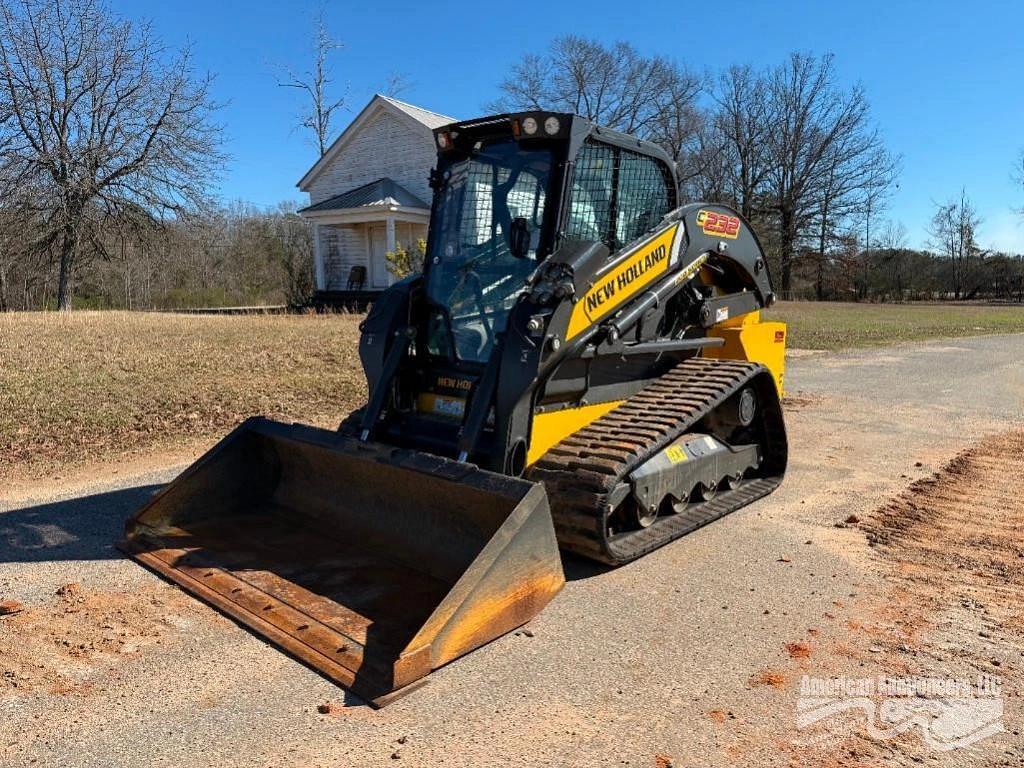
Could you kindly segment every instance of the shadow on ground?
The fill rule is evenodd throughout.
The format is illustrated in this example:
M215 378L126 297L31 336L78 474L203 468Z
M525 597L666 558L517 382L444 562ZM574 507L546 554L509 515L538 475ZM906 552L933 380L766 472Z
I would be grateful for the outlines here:
M116 559L124 557L114 545L123 535L125 521L160 489L162 485L146 485L133 488L19 509L0 513L0 562L32 562Z
M561 555L564 572L567 581L585 580L613 571L613 567L597 562L563 550Z

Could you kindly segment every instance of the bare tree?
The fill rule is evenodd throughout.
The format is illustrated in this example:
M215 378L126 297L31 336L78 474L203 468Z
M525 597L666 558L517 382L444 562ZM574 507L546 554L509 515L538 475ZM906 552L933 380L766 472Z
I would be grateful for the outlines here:
M283 290L287 304L294 306L302 305L309 301L313 294L315 286L312 231L308 223L298 215L294 204L281 204L274 214L267 216L270 225L273 245L272 250L281 268L284 278Z
M696 159L700 157L701 137L705 116L697 101L705 87L702 79L684 68L674 64L668 64L667 69L661 79L660 91L657 95L658 105L652 118L642 132L645 138L661 145L676 164L680 186L685 185L703 170Z
M765 208L765 184L769 176L768 136L771 126L768 120L767 83L764 77L757 74L748 66L732 66L719 77L713 93L715 108L712 125L716 138L711 143L722 156L723 161L717 171L723 174L723 182L728 198L748 220L753 218Z
M817 233L815 293L819 300L824 299L824 274L830 246L838 239L850 236L851 230L863 225L864 244L858 255L860 267L856 295L857 299L866 298L870 290L872 267L872 225L885 208L900 161L879 146L867 154L858 156L856 162L850 164L848 154L843 151L846 139L857 141L859 137L853 136L837 142L837 146L828 155L815 214Z
M908 233L904 224L900 221L888 220L883 227L878 239L880 248L886 250L894 250L903 249L907 248Z
M880 147L878 147L854 167L847 179L853 181L850 192L854 198L863 218L864 228L863 283L867 292L873 266L872 259L872 226L876 218L886 207L894 186L899 160Z
M4 200L26 184L33 188L36 211L44 222L45 245L57 253L60 266L57 299L59 309L70 310L75 263L98 242L101 223L131 210L143 209L155 217L175 213L199 202L224 158L219 152L220 129L211 122L214 106L209 95L210 78L195 79L188 50L173 55L155 39L149 27L114 18L100 0L0 0L0 161L3 165Z
M936 248L942 256L948 259L952 267L954 298L959 299L965 294L970 272L971 258L980 254L976 239L976 232L981 223L979 215L966 194L966 190L962 189L959 198L937 206L931 224L932 247Z
M907 266L907 229L902 223L888 220L882 230L878 238L879 254L878 268L887 268L886 281L897 302L903 301L908 275L905 274Z
M818 216L818 244L816 257L815 296L819 301L825 299L825 282L826 264L830 247L837 235L836 222L841 220L843 214L837 210L837 205L841 205L843 200L842 192L843 180L838 174L838 156L833 152L827 165L827 175L823 184Z
M695 139L693 154L676 162L683 182L681 186L681 199L728 203L738 207L732 188L728 181L732 172L732 160L719 132L714 124L714 116L704 114Z
M16 264L25 265L31 255L29 247L33 239L34 221L30 215L26 215L25 209L9 200L4 205L0 205L0 312L7 312L12 308L11 291L11 275Z
M403 93L413 88L415 84L410 78L407 73L398 71L393 71L388 74L380 92L384 95L389 97L396 98L400 97Z
M663 143L672 157L678 157L695 137L697 125L696 98L701 89L700 79L681 66L663 57L643 55L628 43L620 42L610 46L595 40L571 35L555 39L545 55L528 55L512 67L512 74L499 85L503 96L491 106L496 110L513 109L549 109L576 113L601 125Z
M606 44L574 35L557 38L545 54L527 56L512 68L511 75L501 83L502 98L493 107L504 109L557 109L580 114L594 121L662 144L676 162L684 195L729 203L757 225L774 262L778 263L782 295L792 294L794 265L801 255L815 256L818 265L817 294L823 295L826 252L833 247L852 253L849 237L857 221L869 230L897 176L900 160L887 152L870 120L869 106L860 88L844 89L835 84L832 58L793 54L779 66L760 72L748 66L731 66L707 86L703 80L665 58L644 56L627 43ZM870 266L870 244L860 265L861 285ZM706 90L712 99L705 109L698 100Z
M770 129L767 134L769 165L767 184L778 222L782 293L787 296L791 292L793 267L799 243L808 232L829 186L840 179L851 195L867 188L869 178L876 178L879 184L892 182L896 168L895 161L890 162L888 175L873 171L885 154L876 130L870 125L868 104L860 88L856 87L846 93L834 85L832 58L792 54L787 61L770 72L767 82L769 104L767 114Z
M5 205L0 205L0 312L8 312L11 308L11 288L10 283L12 271L16 261L21 261L24 257L24 246L28 229L27 223L16 206L7 201Z
M333 53L343 47L342 43L334 39L327 30L324 7L320 7L314 22L315 31L312 49L313 64L309 70L299 73L288 67L284 67L284 78L278 81L279 86L297 89L304 93L306 106L299 114L300 126L313 132L320 157L325 154L330 142L334 114L346 105L346 96L333 97L329 94L333 84L330 62Z

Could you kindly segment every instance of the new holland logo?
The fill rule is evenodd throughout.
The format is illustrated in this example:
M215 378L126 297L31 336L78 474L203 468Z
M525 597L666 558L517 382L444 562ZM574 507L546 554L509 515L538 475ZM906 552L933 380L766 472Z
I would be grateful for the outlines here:
M653 281L657 277L667 271L678 226L672 226L656 237L646 242L633 252L622 257L614 267L604 275L582 296L575 306L570 319L567 337L571 339L608 314Z
M444 390L452 390L467 391L471 389L472 385L472 380L468 379L463 379L450 376L440 375L436 379L436 388Z
M607 280L588 293L585 298L585 303L588 319L594 320L606 303L614 299L617 293L628 292L630 285L649 271L668 259L668 251L664 244L660 244L652 251L643 254L637 261L630 263L624 271Z

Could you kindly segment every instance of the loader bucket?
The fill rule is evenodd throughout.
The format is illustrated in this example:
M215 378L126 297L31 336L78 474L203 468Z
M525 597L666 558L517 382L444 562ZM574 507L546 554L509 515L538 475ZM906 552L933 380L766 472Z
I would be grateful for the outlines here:
M157 495L127 525L122 550L378 707L405 692L435 669L513 629L535 616L564 585L564 574L543 486L481 470L472 465L358 440L329 431L259 419L249 419Z

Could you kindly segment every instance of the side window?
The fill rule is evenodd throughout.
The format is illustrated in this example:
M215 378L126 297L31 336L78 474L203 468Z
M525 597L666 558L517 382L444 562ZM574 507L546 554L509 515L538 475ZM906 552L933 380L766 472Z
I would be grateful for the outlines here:
M499 231L493 216L493 192L496 179L494 169L480 164L467 164L467 167L455 169L452 181L446 188L446 195L465 195L461 198L452 196L448 204L454 208L460 208L459 215L461 220L452 221L452 226L458 228L458 239L461 246L479 246L494 237Z
M588 142L582 147L577 155L570 198L569 220L565 235L568 239L584 241L602 240L613 249L610 215L614 174L614 151L612 147Z
M473 168L470 171L466 187L466 199L464 205L465 222L462 239L462 245L479 246L502 232L502 227L494 215L494 202L496 193L505 195L505 202L512 218L521 217L526 218L531 229L538 231L541 227L545 200L544 184L546 180L525 168L520 171L515 184L509 187L510 172L507 168Z
M624 245L639 237L659 223L662 218L670 209L668 182L660 164L652 158L622 150L621 154L616 212L616 234L619 245Z
M477 178L471 178L466 188L465 216L469 219L462 238L462 244L474 246L481 245L493 237L501 226L495 223L493 213L493 183L482 174L476 174Z
M672 207L674 200L668 176L658 160L626 150L597 143L586 143L577 156L571 192L569 219L564 237L575 240L601 240L614 252L654 227Z

